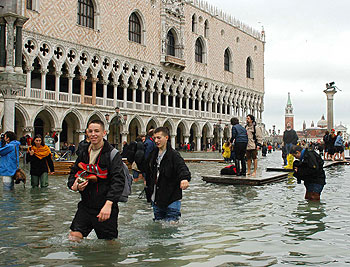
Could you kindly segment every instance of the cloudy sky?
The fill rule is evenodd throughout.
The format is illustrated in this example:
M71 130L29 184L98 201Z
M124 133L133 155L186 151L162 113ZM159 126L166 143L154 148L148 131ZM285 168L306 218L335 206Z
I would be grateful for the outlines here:
M274 123L277 129L283 130L284 120L284 110L287 100L288 91L290 92L295 116L295 130L301 130L304 119L308 127L313 120L316 124L323 114L326 118L326 96L323 92L326 83L333 81L340 90L336 93L334 103L334 121L336 125L342 123L350 130L350 22L349 14L350 8L350 0L222 0L207 0L207 2L214 5L254 28L260 30L263 24L266 33L265 66L265 110L262 116L268 130Z

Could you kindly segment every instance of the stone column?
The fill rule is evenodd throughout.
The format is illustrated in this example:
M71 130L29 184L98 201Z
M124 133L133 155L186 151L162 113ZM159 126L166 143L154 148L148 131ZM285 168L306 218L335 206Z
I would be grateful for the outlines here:
M141 100L142 110L144 110L145 98L145 94L146 88L145 87L141 87Z
M208 101L208 105L209 111L208 109L209 113L209 117L212 118L212 100L210 100Z
M154 103L153 99L153 95L154 91L151 90L150 93L150 109L152 113L153 109L153 105Z
M26 91L25 95L28 99L30 97L31 87L31 73L34 69L34 67L32 66L27 66L26 69Z
M202 136L198 135L196 137L196 149L197 151L201 151L201 137Z
M175 149L176 145L176 135L172 135L170 136L171 142L171 147Z
M168 113L169 98L169 92L166 92L164 93L165 97L165 105L166 113Z
M100 80L96 77L93 77L92 80L92 105L96 105L96 83Z
M80 86L81 100L81 104L84 104L85 102L85 82L87 78L87 76L80 76Z
M56 71L55 74L55 100L58 101L59 101L60 83L60 77L62 74L62 72L60 71Z
M18 72L22 73L23 72L22 67L22 34L23 24L26 22L27 18L18 18L16 21L16 38L15 57L15 71Z
M69 74L67 78L68 78L68 102L70 103L72 102L73 86L73 80L75 76L73 74Z
M175 93L172 95L173 99L173 114L176 114L176 93Z
M134 86L132 88L133 97L132 95L132 106L135 111L136 108L136 92L137 88L138 87Z
M158 95L158 112L161 112L161 96L162 92L161 91L157 91Z
M3 121L3 132L10 131L15 131L15 105L17 90L8 86L10 87L1 87L1 94L2 92L4 98Z
M106 108L107 104L107 86L109 82L109 80L103 80L102 84L103 82L103 106L105 106Z
M6 20L7 26L7 39L6 37L7 42L6 47L6 63L5 70L9 72L13 72L14 70L14 64L13 59L14 59L13 55L14 51L14 22L15 22L17 18L9 15L10 16L5 16L4 19Z
M127 108L127 94L128 84L123 84L123 96L124 104L124 108Z
M113 90L113 97L114 107L117 107L118 91L118 83L114 82L112 82L112 85L114 89Z
M198 109L201 116L202 106L202 101L201 103L202 99L200 96L198 99Z
M6 20L5 22L4 18L0 18L0 68L2 68L4 69L6 65Z
M326 93L327 99L327 130L330 131L334 128L333 104L334 98L334 94L336 93L336 89L331 89L333 90L326 89L328 90L324 90L325 95Z
M189 96L187 95L185 96L186 100L186 108L185 106L186 110L186 114L189 115Z
M179 98L179 107L180 113L182 116L183 102L183 97L184 97L181 93L179 96L180 100Z
M48 72L48 70L46 69L42 69L40 70L41 76L41 99L45 99L46 81L46 75Z

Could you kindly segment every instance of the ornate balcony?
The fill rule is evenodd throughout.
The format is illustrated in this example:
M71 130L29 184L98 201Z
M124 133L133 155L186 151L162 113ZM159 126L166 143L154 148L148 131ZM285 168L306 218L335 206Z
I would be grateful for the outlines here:
M186 67L185 62L185 60L169 55L166 55L163 64L166 66L176 68L182 70Z

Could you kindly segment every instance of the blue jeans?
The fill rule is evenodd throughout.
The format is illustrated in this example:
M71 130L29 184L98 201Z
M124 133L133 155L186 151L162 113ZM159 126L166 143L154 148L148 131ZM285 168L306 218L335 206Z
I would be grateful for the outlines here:
M2 176L3 184L3 190L13 190L14 188L14 181L12 177L10 176Z
M324 185L309 183L311 184L306 184L304 183L305 188L306 186L306 191L309 192L315 192L321 194L322 191L324 187Z
M181 211L180 213L181 205L181 201L179 200L172 203L166 208L161 208L154 204L154 203L152 200L152 205L154 213L154 219L155 221L159 220L172 221L178 221L181 216Z

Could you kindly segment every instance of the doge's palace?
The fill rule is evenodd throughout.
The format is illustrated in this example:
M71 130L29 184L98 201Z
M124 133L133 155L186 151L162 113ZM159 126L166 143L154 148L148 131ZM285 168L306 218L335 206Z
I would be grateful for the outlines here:
M8 0L0 8L0 75L2 131L14 130L19 137L25 134L43 134L55 131L59 137L57 148L64 142L76 144L83 139L86 126L90 120L98 118L105 122L109 143L120 145L124 141L134 141L137 135L146 133L149 129L164 126L169 128L173 148L182 143L194 142L198 151L214 143L221 144L223 140L230 137L230 119L236 115L243 124L247 114L254 114L258 123L262 123L262 115L264 108L264 56L265 32L259 32L204 1L166 0L25 0Z

